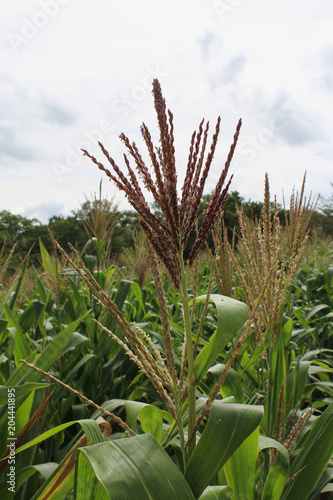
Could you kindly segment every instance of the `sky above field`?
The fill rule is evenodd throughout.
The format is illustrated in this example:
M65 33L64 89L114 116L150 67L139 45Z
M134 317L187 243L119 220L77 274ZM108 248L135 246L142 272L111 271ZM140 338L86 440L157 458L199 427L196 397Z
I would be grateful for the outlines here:
M121 167L124 148L118 137L122 131L135 142L146 158L139 130L141 123L146 122L157 145L158 131L151 93L152 79L159 78L169 109L174 113L175 142L179 184L183 183L191 135L203 117L209 121L212 134L218 115L222 118L221 135L207 184L207 193L212 190L223 167L238 119L242 118L243 126L231 169L234 177L230 190L237 190L245 200L261 201L263 197L264 173L268 173L272 195L282 202L282 189L288 200L294 185L299 191L303 176L307 170L306 194L330 196L333 179L333 51L332 26L333 10L331 0L172 0L161 2L157 0L94 0L14 0L0 3L0 208L45 222L53 215L67 215L98 190L102 174L90 160L82 156L80 149L84 148L105 162L96 141L101 141ZM118 201L122 210L129 207L114 186L105 179L102 189L105 195Z

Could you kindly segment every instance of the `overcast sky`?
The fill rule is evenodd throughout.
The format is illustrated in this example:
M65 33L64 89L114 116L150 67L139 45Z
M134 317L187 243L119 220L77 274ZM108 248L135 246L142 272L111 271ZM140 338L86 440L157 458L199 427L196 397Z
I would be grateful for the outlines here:
M100 139L121 166L123 147L118 138L121 131L136 141L140 150L144 150L138 129L144 120L157 139L157 128L151 93L152 79L157 77L160 81L167 104L174 114L176 151L180 183L183 178L191 135L203 117L210 121L212 133L218 115L222 117L221 135L207 187L208 191L212 189L224 164L238 119L244 119L241 134L231 170L235 174L231 190L237 190L247 200L261 201L263 197L264 173L268 172L272 194L281 199L282 188L288 199L294 184L299 190L303 175L307 171L306 193L320 193L325 197L330 197L333 167L333 79L332 0L170 0L161 2L157 0L36 0L2 0L0 8L0 165L1 185L0 208L45 222L53 215L67 215L98 190L101 173L88 158L81 157L80 147L84 147L103 160L96 142ZM106 195L123 200L106 178L102 188ZM123 201L120 208L128 208Z

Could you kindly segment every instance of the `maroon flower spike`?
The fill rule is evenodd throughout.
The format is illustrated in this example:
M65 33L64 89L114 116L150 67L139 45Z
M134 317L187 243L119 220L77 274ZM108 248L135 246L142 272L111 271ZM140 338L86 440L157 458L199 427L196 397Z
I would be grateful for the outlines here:
M190 233L195 223L205 184L215 152L220 129L220 117L218 118L210 149L205 162L204 160L209 128L209 122L204 128L204 119L200 124L198 132L194 132L192 136L185 178L180 199L177 193L177 175L175 163L175 154L173 128L173 116L166 106L158 79L154 79L153 84L154 105L156 110L160 134L160 148L155 148L148 129L144 123L141 127L141 132L151 160L154 177L150 173L137 148L124 134L119 135L130 156L134 160L137 172L145 187L152 195L155 202L161 209L162 219L157 218L151 211L142 191L135 171L131 168L129 158L124 154L125 163L128 171L127 176L123 173L101 143L99 144L113 171L106 168L93 156L83 149L84 155L88 156L116 185L125 195L132 206L140 216L140 223L148 240L168 271L175 287L179 289L180 275L179 257L185 248ZM228 197L228 190L232 178L224 185L237 142L241 126L241 120L239 120L226 163L214 191L198 234L189 256L188 263L191 266L205 242Z

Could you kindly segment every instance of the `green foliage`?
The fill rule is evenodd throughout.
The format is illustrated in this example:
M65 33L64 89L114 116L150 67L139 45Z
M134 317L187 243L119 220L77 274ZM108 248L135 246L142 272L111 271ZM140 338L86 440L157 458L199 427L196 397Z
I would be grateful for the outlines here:
M80 449L77 460L75 488L76 499L109 498L132 499L134 494L141 499L159 499L164 500L175 499L194 500L194 496L185 480L172 461L151 435L146 434L127 439L111 441Z
M270 376L262 349L254 344L251 335L243 345L217 395L217 399L197 432L198 443L184 471L181 457L179 432L175 421L166 410L157 391L106 332L100 330L94 320L100 320L119 336L120 331L111 315L101 309L92 293L76 272L63 269L42 243L39 257L44 267L44 275L35 273L31 296L21 300L25 279L20 279L11 290L0 297L0 431L1 455L5 456L8 427L8 387L16 390L16 434L18 438L16 461L18 499L44 498L52 489L52 498L74 498L79 498L83 487L99 498L110 498L110 490L141 488L152 498L161 498L160 491L168 498L199 498L208 500L218 498L276 499L319 498L320 491L329 490L331 478L329 463L332 452L332 372L332 274L330 268L316 270L313 263L297 272L284 311L291 319L284 319L281 336L270 361L274 367ZM218 304L222 297L212 293L197 357L197 394L196 411L199 416L213 388L224 370L247 316L246 308L231 299L224 299L224 309ZM121 280L116 266L97 271L96 260L88 258L86 262L96 278L130 322L134 321L148 332L153 332L156 346L164 357L165 351L155 287L151 281L141 288L132 280ZM138 436L124 438L124 430L112 421L113 433L104 438L95 420L102 412L92 410L63 387L52 384L40 374L20 362L22 358L47 371L127 422ZM180 298L170 286L168 277L164 274L163 281L172 320L172 333L175 351L181 350L182 328L182 312ZM203 264L199 276L200 287L193 322L194 327L200 323L209 277L209 267ZM0 479L1 496L10 498L5 480L8 467L4 459ZM276 388L269 406L265 397L269 376ZM186 402L180 415L185 429L189 423ZM280 402L282 382L285 382L284 407ZM286 434L276 435L276 427L288 429ZM114 467L121 465L122 475L114 474ZM302 417L313 407L312 411L301 426ZM55 294L56 283L60 283L60 293ZM239 312L233 310L234 305L241 308ZM135 485L140 476L140 486Z

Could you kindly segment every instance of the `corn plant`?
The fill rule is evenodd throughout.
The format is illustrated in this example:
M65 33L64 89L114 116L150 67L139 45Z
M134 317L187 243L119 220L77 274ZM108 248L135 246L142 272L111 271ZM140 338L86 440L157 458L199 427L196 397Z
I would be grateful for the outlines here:
M165 359L157 348L152 337L139 325L129 323L96 279L91 271L76 254L76 262L61 251L84 282L88 284L94 295L114 319L120 331L117 336L113 329L98 321L99 326L121 345L130 358L147 377L156 391L166 411L159 413L156 407L144 408L139 404L125 404L133 427L137 430L138 407L140 411L142 430L154 434L155 440L147 435L131 437L142 447L147 447L156 453L156 463L151 470L147 468L145 488L158 487L161 496L165 493L159 488L163 477L154 476L154 466L161 472L163 468L171 469L173 480L179 485L172 496L179 498L181 488L186 499L200 496L212 477L244 439L258 426L262 416L262 407L251 407L250 418L246 407L214 403L225 374L218 381L211 394L206 400L197 400L197 388L218 354L246 323L247 309L245 305L226 297L208 294L204 297L195 297L191 303L188 287L188 276L227 198L231 178L226 182L228 171L236 145L241 125L239 120L230 151L186 264L183 257L183 252L194 224L206 181L216 148L220 126L220 118L218 118L210 149L205 160L209 126L202 121L198 130L192 136L186 175L181 196L178 196L173 131L173 114L167 110L158 80L154 80L153 92L159 127L161 147L155 150L148 128L143 123L141 130L153 166L155 181L151 176L135 144L130 142L124 134L120 136L135 163L141 179L161 210L162 218L158 219L150 210L128 157L123 155L129 174L124 175L102 144L101 149L112 167L112 173L86 151L84 151L107 175L126 196L141 218L140 223L146 239L160 312L160 327L163 339ZM183 321L177 327L183 331L183 347L179 353L173 347L170 318L159 268L158 260L164 264L174 288L181 298ZM193 339L194 310L203 303L204 315L211 300L217 309L217 331L203 348L199 349L200 333L203 327L203 320L199 323L195 341ZM181 459L178 465L187 480L176 474L174 467L158 447L163 438L165 447L177 440ZM225 450L222 456L217 450L206 462L205 467L200 466L202 458L216 441L211 432L215 427L219 443ZM119 446L127 448L133 446L128 439L121 442L109 450L111 461L119 452ZM78 471L87 467L87 460L92 464L89 449L86 456L80 455L78 462ZM234 353L235 358L247 332L239 337ZM120 426L129 434L136 433L128 424L120 422ZM82 479L76 484L76 495L81 497ZM162 414L169 424L163 435ZM206 428L197 445L196 434ZM228 426L236 431L233 439L227 430ZM203 425L204 419L210 411L210 415L207 425ZM227 415L220 427L222 415ZM126 485L122 484L121 489L125 491ZM166 498L171 498L169 489ZM117 477L114 469L112 477Z
M154 80L153 89L154 101L160 132L161 147L155 151L148 128L144 123L140 129L149 153L155 175L155 182L144 163L135 143L131 143L123 133L120 137L134 161L147 190L153 195L155 203L161 208L162 220L157 219L149 208L139 184L138 179L130 164L128 157L124 155L125 162L128 170L128 178L124 175L102 144L100 146L113 170L113 174L85 150L84 152L116 185L120 191L124 192L128 200L141 217L140 223L151 249L152 262L155 269L156 287L160 294L161 318L167 357L167 370L163 378L167 384L168 390L174 398L172 405L163 391L163 400L177 421L181 434L183 459L186 464L185 444L180 417L180 394L185 391L183 387L177 388L178 382L168 323L168 319L164 296L161 289L154 259L156 255L165 265L174 286L181 294L184 312L187 371L187 386L189 419L188 428L189 436L188 457L193 453L195 442L195 380L191 325L187 285L187 274L183 257L183 252L194 224L206 181L215 151L220 127L220 118L218 118L209 153L204 163L204 157L208 135L208 124L204 127L204 121L200 123L199 131L192 134L188 165L183 186L180 206L178 205L177 182L173 130L173 114L166 107L158 80ZM239 121L229 155L214 192L199 232L188 259L188 268L192 266L215 222L226 200L231 179L224 185L237 141L241 125ZM132 333L127 334L131 340ZM140 360L138 366L143 367ZM159 371L154 375L161 375Z
M97 268L99 270L102 264L101 259L103 258L108 264L110 260L111 248L111 238L117 223L119 217L118 208L118 204L112 199L110 200L102 198L102 180L99 187L99 196L97 197L95 192L91 201L86 197L85 203L81 205L81 211L83 214L82 222L85 230L89 238L89 246L92 242L95 249Z

